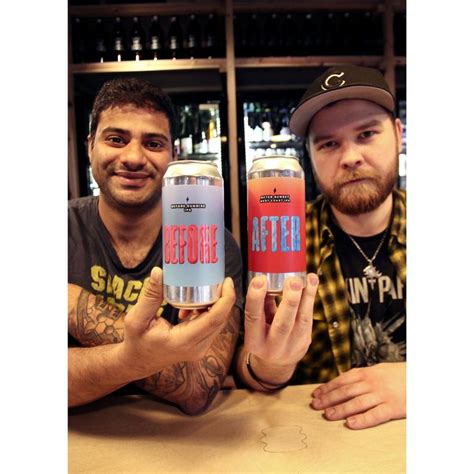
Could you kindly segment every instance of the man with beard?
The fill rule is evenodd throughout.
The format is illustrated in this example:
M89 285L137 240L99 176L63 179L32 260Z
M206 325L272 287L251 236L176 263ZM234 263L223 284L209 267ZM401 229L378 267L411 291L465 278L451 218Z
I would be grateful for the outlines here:
M406 205L405 192L396 189L402 129L400 120L394 117L395 101L384 78L377 70L352 66L342 66L328 69L312 83L293 112L290 121L291 132L305 138L314 173L321 195L313 202L307 203L306 219L307 237L307 271L319 276L318 292L312 312L312 325L306 321L307 312L300 309L307 303L294 298L292 311L265 298L266 284L264 277L255 277L249 286L245 310L245 334L237 365L241 379L248 385L258 390L275 390L287 384L324 383L312 393L312 408L323 411L327 420L345 420L348 427L354 429L366 428L386 421L405 417L405 365L406 326L405 315Z
M218 391L229 369L237 338L241 308L241 256L237 245L228 230L225 237L226 275L219 300L209 308L190 318L163 302L162 290L161 189L162 179L169 163L174 157L173 145L176 132L175 113L169 97L156 85L137 79L117 79L104 84L94 102L88 141L88 152L93 175L100 188L100 195L70 200L69 205L69 268L68 327L70 338L68 354L68 382L69 406L81 405L121 389L123 393L144 390L178 406L186 413L197 414L207 409Z

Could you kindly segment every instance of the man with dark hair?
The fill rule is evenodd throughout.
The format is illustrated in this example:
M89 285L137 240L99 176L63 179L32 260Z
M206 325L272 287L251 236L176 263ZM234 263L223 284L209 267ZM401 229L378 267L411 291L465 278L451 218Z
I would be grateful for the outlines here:
M254 278L249 286L245 310L245 338L243 347L239 352L237 365L240 376L250 387L262 390L274 390L291 383L324 383L313 392L312 408L323 411L328 420L346 420L347 427L359 429L406 416L405 390L406 370L406 235L406 197L404 191L396 189L398 174L398 154L401 150L402 125L399 119L394 118L395 101L384 78L377 70L352 66L342 66L328 69L312 83L293 112L290 121L291 132L305 138L317 184L322 194L313 202L308 203L306 213L308 277L315 273L319 276L318 292L312 312L312 326L308 321L304 292L300 302L295 295L290 306L284 306L286 287L279 308L265 299L266 281L261 277Z
M236 343L242 306L241 297L241 257L238 247L228 230L225 235L226 275L219 300L207 310L180 322L187 312L179 312L163 301L162 288L161 186L163 176L170 161L174 159L173 141L176 128L175 112L169 97L156 85L137 79L117 79L104 84L94 102L88 146L88 152L93 175L100 188L100 195L70 200L69 205L69 275L68 328L70 337L68 377L69 407L85 404L131 384L178 406L186 413L197 414L207 409L221 386L228 371Z

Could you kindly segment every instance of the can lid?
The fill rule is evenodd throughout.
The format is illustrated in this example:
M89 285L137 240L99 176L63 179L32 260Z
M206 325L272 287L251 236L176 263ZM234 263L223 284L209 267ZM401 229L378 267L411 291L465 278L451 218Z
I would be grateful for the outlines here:
M255 158L252 163L251 167L247 174L248 179L253 179L257 177L262 177L261 173L286 171L284 173L296 173L295 177L305 176L298 157L291 155L292 156L284 155L270 155Z
M165 180L169 178L172 179L186 176L191 177L201 177L210 179L214 182L215 181L222 182L222 177L215 162L200 160L177 160L169 163L164 178Z
M276 154L272 155L265 155L253 158L253 162L260 160L277 159L282 159L286 160L291 159L295 160L299 162L299 161L298 157L294 155L289 155Z
M173 161L168 164L168 167L176 165L197 164L206 165L211 165L216 167L217 169L217 163L213 161L207 160L179 160L177 161Z

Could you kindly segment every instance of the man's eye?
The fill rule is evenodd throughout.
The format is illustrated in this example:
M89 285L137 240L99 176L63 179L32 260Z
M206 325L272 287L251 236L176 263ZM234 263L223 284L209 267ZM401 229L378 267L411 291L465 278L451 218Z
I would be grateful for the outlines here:
M365 131L360 134L360 138L364 139L369 138L371 138L375 133L375 131L371 130L367 130L369 131Z
M149 148L156 149L163 148L163 144L161 142L157 141L150 141L152 142L148 142L147 145Z
M319 148L322 149L328 149L332 148L336 146L336 142L332 140L332 141L323 142L320 146Z
M116 136L111 136L106 139L107 142L114 144L122 144L124 143L124 139L122 137Z

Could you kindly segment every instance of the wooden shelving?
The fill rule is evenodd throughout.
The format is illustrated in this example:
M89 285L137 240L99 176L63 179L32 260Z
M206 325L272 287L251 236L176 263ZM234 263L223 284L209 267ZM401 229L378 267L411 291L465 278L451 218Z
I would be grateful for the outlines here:
M97 73L109 73L132 72L184 70L209 69L215 69L225 73L226 67L226 58L218 58L216 59L195 59L151 60L112 62L96 63L74 64L69 67L72 74Z
M225 14L225 6L223 1L215 1L213 2L207 1L205 2L173 3L169 4L157 3L140 3L106 5L81 5L69 7L69 16L85 18L88 17L113 17L117 16L126 17L141 16L164 15L187 15L191 13L197 14L216 13Z
M353 64L378 67L384 58L381 56L306 56L304 57L266 57L244 58L235 58L235 64L237 68L259 68L263 67L268 68L295 67L306 67L329 66L340 64Z
M70 65L70 73L75 74L100 73L138 72L155 71L190 70L214 69L226 73L227 65L225 57L214 59L199 59L151 60L77 64ZM379 67L383 64L384 56L308 56L304 57L269 57L235 58L235 68L278 68L331 66L341 64L354 64L371 67ZM395 66L406 65L406 57L395 57Z
M140 3L101 5L74 5L69 7L69 15L80 17L105 17L122 16L126 17L135 16L160 15L186 15L190 13L201 14L216 12L222 14L226 13L225 1L196 1L181 3ZM264 13L277 12L301 12L319 10L383 10L384 4L379 0L300 0L291 2L270 0L264 1L242 0L233 2L233 12L237 13L248 12ZM393 7L395 11L406 10L406 0L394 0Z
M379 0L299 0L290 2L286 1L270 0L239 0L234 2L233 9L235 13L246 12L260 12L264 13L281 12L290 12L324 10L382 10L385 4ZM406 0L393 0L393 6L396 11L402 10L406 10Z

